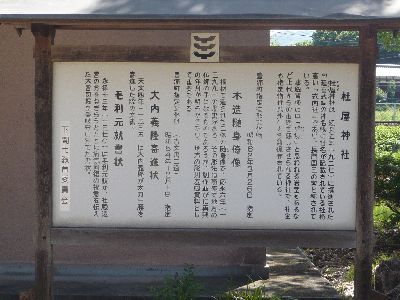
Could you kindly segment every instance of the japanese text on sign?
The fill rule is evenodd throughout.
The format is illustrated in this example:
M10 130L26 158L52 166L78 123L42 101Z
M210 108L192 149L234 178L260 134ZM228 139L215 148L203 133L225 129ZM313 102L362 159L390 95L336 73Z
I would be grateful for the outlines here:
M358 66L354 64L274 64L250 63L233 64L143 63L63 63L54 63L53 110L54 141L60 141L53 146L54 176L53 201L59 203L54 212L54 225L59 226L77 226L199 228L325 229L354 230L355 215L357 148Z

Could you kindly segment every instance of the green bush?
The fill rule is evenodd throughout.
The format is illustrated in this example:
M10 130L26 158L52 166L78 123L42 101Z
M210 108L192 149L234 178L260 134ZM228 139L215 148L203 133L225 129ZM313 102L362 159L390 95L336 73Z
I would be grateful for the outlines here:
M201 291L202 287L195 279L195 275L193 270L193 266L186 266L182 275L176 274L174 278L168 277L168 276L164 279L163 286L159 288L152 288L151 292L152 292L154 298L158 300L191 300L196 298L197 294Z
M400 127L396 126L376 126L375 137L375 194L379 202L382 202L394 212L398 220L400 220Z
M385 201L381 201L375 205L373 211L374 225L375 229L379 232L381 232L389 228L393 228L396 224L397 219L397 215L383 202Z
M400 108L399 106L395 107L389 104L378 104L376 105L375 116L375 120L378 121L400 121Z

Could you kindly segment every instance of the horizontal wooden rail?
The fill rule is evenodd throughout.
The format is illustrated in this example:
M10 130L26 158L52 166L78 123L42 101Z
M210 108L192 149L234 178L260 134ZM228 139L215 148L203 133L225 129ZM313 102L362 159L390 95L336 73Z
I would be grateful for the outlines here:
M220 52L220 62L237 62L282 63L288 63L292 62L301 63L358 63L360 60L361 54L359 47L322 47L310 46L302 47L286 46L282 47L269 46L265 47L221 47Z
M265 247L269 246L278 247L298 247L339 248L355 248L355 231L340 231L294 230L248 230L226 229L141 229L119 228L72 228L56 227L51 229L51 240L53 244L82 245L102 245L107 243L138 247L177 246L223 246L246 247Z
M49 26L53 26L57 29L76 30L257 30L286 29L341 30L357 30L367 26L373 26L377 29L382 30L395 30L400 28L400 20L397 18L350 18L346 19L336 18L297 18L285 16L251 15L232 15L182 16L168 16L146 15L138 16L90 15L40 15L36 16L28 15L24 16L6 15L0 15L0 23L29 27L32 24L44 24Z
M56 46L52 47L52 61L74 61L83 62L81 61L105 62L109 61L116 62L133 61L154 62L159 61L182 62L189 61L189 50L183 47L139 47L117 46L107 46L100 45L96 46Z
M240 47L226 46L220 48L220 63L226 63L230 62L235 63L245 62L250 63L283 63L288 62L319 63L358 63L360 60L360 49L357 47L292 47L288 46L284 47ZM153 62L189 62L189 48L185 47L139 47L98 45L96 46L58 46L52 47L52 61L99 61L103 62L107 61L120 62L132 61Z

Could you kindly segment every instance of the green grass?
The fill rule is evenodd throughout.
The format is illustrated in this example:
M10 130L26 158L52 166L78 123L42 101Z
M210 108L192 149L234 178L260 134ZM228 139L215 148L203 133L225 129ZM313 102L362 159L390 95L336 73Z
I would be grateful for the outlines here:
M237 299L244 300L281 300L281 297L277 295L274 295L270 297L266 297L264 294L263 288L262 287L258 287L253 289L250 289L248 285L245 290L240 290L230 291L221 296L216 298L218 300L239 300Z
M152 288L151 290L154 299L159 300L190 300L195 298L202 289L202 287L195 278L194 269L193 265L186 265L183 274L176 274L174 278L168 276L164 278L163 286L158 288Z
M351 282L349 281L354 281L355 273L355 269L354 264L351 264L348 271L346 272L345 277L344 277L346 281Z

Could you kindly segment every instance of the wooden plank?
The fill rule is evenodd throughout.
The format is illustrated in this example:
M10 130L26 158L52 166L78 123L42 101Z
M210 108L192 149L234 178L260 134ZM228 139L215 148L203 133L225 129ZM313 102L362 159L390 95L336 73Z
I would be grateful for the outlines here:
M377 54L377 44L376 29L372 27L368 27L360 32L360 44L362 52L362 62L360 66L360 88L358 134L358 158L356 211L357 211L356 219L357 243L355 261L355 299L364 300L370 299L372 279L372 254L374 245L373 236L373 214L372 216L374 197L374 140L375 118L375 74Z
M324 231L302 230L246 230L224 229L140 229L118 228L52 228L51 233L52 239L52 243L56 244L81 245L92 245L121 244L144 248L148 247L177 246L223 246L246 247L265 247L269 246L278 247L298 247L345 248L355 248L355 231Z
M359 47L267 47L220 47L220 62L233 63L239 62L268 63L302 62L305 63L320 62L331 63L358 63L360 60L361 52ZM189 62L189 48L183 47L139 47L117 46L86 46L82 47L74 46L58 46L52 48L52 61L99 61L104 62L108 61L125 62L131 61L152 62Z
M51 52L53 61L97 61L104 62L111 61L116 62L133 61L154 62L156 61L189 62L189 49L182 47L141 47L113 46L109 45L105 46L101 45L95 46L57 46L53 47Z
M328 22L323 22L317 19L289 19L285 20L273 19L226 19L214 19L186 19L164 20L157 19L127 20L108 20L104 21L94 20L76 20L67 22L64 20L48 21L59 29L66 30L197 30L257 30L282 29L326 29L331 28L334 30L357 30L362 27L362 22L351 22L345 21L339 22L336 20L325 20Z
M52 110L51 101L52 70L50 57L52 34L52 30L50 27L41 25L32 25L32 32L35 38L34 59L35 57L35 125L36 133L35 137L36 189L37 220L38 228L36 243L36 293L37 299L49 300L53 297L52 284L52 269L53 265L52 246L50 242L49 230L52 224L51 211L52 199L51 195L52 191L52 119L51 114Z
M373 25L380 30L395 30L400 28L400 18L370 19L344 19L290 18L283 16L276 16L273 18L266 16L245 16L229 15L219 17L215 16L178 18L177 17L168 19L164 16L164 19L149 16L148 18L131 16L131 18L118 17L112 18L101 18L91 15L82 15L80 18L68 16L55 17L54 15L50 17L38 17L34 19L18 18L0 20L2 24L16 25L25 27L29 27L32 23L41 23L56 27L56 29L77 30L186 30L250 30L289 29L332 30L357 30L369 25Z
M283 47L273 47L221 47L220 52L220 62L251 62L280 63L294 62L299 63L358 63L360 59L361 55L360 49L357 47L296 47L289 46Z

